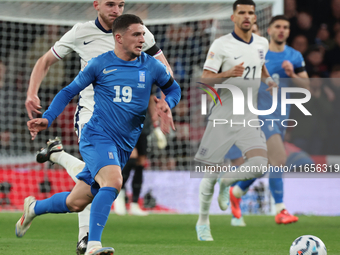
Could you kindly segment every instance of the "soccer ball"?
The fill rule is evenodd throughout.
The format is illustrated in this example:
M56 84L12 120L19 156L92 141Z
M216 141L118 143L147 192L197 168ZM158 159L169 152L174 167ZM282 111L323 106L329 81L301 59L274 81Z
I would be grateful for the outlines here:
M324 244L318 237L310 235L303 235L294 240L290 248L290 255L327 255L327 250Z

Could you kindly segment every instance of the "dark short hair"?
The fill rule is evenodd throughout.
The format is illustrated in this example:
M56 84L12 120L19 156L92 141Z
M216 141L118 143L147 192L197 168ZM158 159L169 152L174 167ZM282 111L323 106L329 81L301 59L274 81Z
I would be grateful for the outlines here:
M269 26L273 24L275 21L280 20L284 20L290 23L289 19L285 16L283 15L279 15L272 17L272 18L269 23Z
M252 0L236 0L233 5L233 11L235 11L237 7L237 5L253 5L255 9L256 5L255 2Z
M125 32L131 24L140 24L144 25L144 24L140 17L137 16L132 14L123 14L115 19L112 26L112 33L114 34L119 31L121 32Z

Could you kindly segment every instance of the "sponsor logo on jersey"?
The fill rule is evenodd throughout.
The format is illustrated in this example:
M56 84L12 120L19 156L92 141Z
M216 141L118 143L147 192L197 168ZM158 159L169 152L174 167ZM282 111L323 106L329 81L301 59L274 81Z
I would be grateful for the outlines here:
M139 71L139 82L141 83L145 83L145 71Z
M86 42L84 40L83 44L86 45L94 41L94 40Z
M108 152L109 159L114 159L114 156L112 152Z
M242 57L242 54L241 56L235 57L234 56L234 60L236 60Z
M143 83L138 83L137 88L145 88L145 84Z
M118 69L114 69L108 70L104 69L103 72L105 74L107 74L117 70Z

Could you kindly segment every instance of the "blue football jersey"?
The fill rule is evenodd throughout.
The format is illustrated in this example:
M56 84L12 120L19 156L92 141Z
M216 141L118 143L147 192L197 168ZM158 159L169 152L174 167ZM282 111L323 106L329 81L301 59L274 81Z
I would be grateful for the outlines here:
M104 130L115 142L121 148L127 151L131 151L134 147L140 135L148 106L152 85L155 84L161 88L166 95L168 91L176 90L172 98L170 94L166 99L171 108L180 100L180 89L178 84L174 81L166 67L158 60L144 53L134 61L125 61L117 57L113 51L110 51L90 60L85 68L81 71L70 85L65 88L67 92L65 96L70 97L82 90L92 83L94 90L94 99L95 103L93 115L91 119L86 125L91 125L93 130L98 125L102 127L97 130ZM43 116L49 120L49 125L59 113L61 108L56 103L52 102L51 107ZM54 100L63 105L64 101L58 94Z
M266 63L265 65L268 71L271 76L278 84L278 104L276 109L274 113L269 116L259 116L260 118L263 117L267 118L285 119L289 117L290 105L287 105L287 112L286 116L281 116L281 88L290 86L290 80L281 78L289 78L282 67L282 63L286 60L290 61L294 68L295 73L305 71L305 63L301 53L290 47L286 45L284 51L280 52L273 52L269 50L266 55ZM258 94L258 110L266 110L271 108L272 104L272 97L268 90L267 92L268 86L262 82ZM287 96L289 97L289 93Z

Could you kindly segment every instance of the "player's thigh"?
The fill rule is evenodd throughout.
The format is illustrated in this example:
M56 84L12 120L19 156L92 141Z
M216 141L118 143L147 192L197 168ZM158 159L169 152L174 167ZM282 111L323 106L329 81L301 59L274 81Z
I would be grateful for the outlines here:
M262 156L267 157L267 148L265 136L261 129L257 127L245 127L241 129L240 129L237 135L236 141L235 144L242 152L247 158L255 156Z
M74 123L75 131L78 137L78 140L80 140L82 130L87 122L90 120L93 114L92 110L89 109L85 107L82 107L78 105L75 114L74 119Z
M100 169L95 177L95 181L99 184L100 187L113 187L120 191L122 185L123 179L120 166L116 165L107 165Z
M286 154L284 144L282 140L282 138L280 134L274 134L267 140L268 154L268 159L270 164L276 166L285 165L286 161Z
M267 151L263 149L252 149L248 151L245 154L246 158L258 157L258 156L267 158Z
M138 153L136 148L134 148L130 156L130 158L137 158L138 157Z
M223 164L225 155L229 150L235 142L235 135L237 132L232 128L226 125L217 125L214 127L212 121L209 121L203 136L198 150L195 156L195 160L207 164Z
M93 198L93 196L91 190L91 186L87 184L83 181L79 180L74 187L69 195L66 200L66 204L70 210L75 211L82 211L86 206L92 202Z

